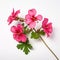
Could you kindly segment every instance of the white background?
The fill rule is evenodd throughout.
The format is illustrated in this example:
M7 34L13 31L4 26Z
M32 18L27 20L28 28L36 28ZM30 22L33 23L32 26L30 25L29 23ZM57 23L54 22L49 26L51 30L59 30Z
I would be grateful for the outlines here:
M24 15L28 13L26 12L30 9L35 8L36 9L38 14L39 14L39 13L43 15L43 17L48 17L49 18L49 22L50 20L53 24L53 32L51 37L50 38L44 37L42 38L44 38L46 42L49 46L56 54L60 59L60 0L0 0L0 60L57 60L55 58L46 47L42 42L43 41L39 41L33 40L31 38L31 43L34 48L34 50L33 50L27 55L26 55L21 51L16 48L17 43L13 38L12 33L10 31L11 24L10 26L8 26L7 19L8 17L11 13L13 8L15 8L15 10L16 10L20 9L21 11L21 12L20 16L24 17Z

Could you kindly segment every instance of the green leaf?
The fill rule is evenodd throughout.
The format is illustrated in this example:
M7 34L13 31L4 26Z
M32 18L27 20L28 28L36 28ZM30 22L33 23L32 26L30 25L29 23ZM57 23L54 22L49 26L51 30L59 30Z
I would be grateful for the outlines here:
M38 33L40 33L40 35L45 35L45 34L44 30L42 30Z
M20 43L22 44L17 44L17 48L22 50L24 48L24 44Z
M27 45L29 49L33 49L32 48L31 44L29 44Z
M40 34L36 32L32 32L31 34L31 38L38 39L40 36Z
M25 54L28 54L30 52L27 46L25 45L23 52L25 52Z
M25 46L23 52L25 52L25 54L27 54L31 51L29 50L32 49L32 48L31 44L25 44Z
M33 48L32 47L30 43L29 45L29 40L28 40L24 43L22 43L22 42L18 44L17 43L17 48L23 50L24 53L27 54L31 51L29 50Z

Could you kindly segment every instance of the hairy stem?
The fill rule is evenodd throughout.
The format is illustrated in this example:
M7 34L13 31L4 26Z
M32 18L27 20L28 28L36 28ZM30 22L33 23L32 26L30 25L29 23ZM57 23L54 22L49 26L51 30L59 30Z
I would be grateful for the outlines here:
M24 22L25 19L21 17L16 17L16 20L18 20L22 22Z
M46 43L42 37L40 35L40 38L45 45L55 57L57 60L59 60L59 59L56 55L52 50L51 48L50 50L50 48Z

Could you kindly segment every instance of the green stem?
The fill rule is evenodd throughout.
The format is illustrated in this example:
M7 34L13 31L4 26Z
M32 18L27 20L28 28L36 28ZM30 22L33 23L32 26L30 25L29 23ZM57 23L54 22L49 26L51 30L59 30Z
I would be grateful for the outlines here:
M52 50L51 48L50 50L50 48L46 43L40 35L40 38L45 45L55 57L57 60L59 60L59 59L56 55Z

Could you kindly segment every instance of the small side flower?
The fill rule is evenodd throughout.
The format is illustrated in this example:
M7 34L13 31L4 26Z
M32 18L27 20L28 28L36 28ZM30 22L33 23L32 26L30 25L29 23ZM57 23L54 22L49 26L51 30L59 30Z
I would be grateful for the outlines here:
M43 22L42 23L42 27L44 31L47 35L48 36L50 36L50 32L51 34L53 30L52 27L52 23L50 23L52 22L48 23L48 18L44 18Z
M16 17L17 19L19 12L20 14L20 10L17 10L15 13L14 8L11 14L8 18L7 22L9 23L7 24L10 24L14 21L12 20L17 20Z

